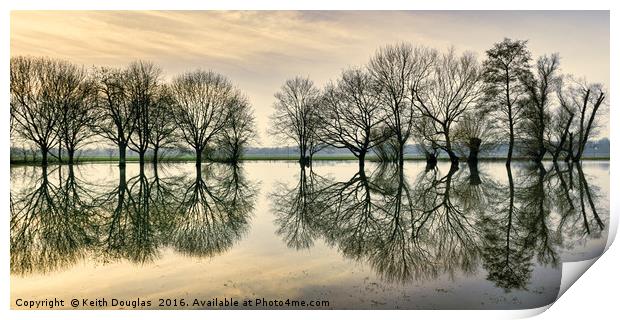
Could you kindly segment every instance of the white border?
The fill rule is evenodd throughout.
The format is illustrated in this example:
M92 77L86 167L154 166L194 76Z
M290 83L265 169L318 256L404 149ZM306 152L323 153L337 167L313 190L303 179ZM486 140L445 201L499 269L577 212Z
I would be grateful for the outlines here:
M11 3L1 2L0 28L3 45L0 58L3 71L0 75L3 84L0 88L3 136L0 140L0 150L8 150L10 143L8 132L9 101L10 10L147 10L171 9L176 10L230 10L234 9L255 10L402 10L406 9L425 10L611 10L611 35L618 35L617 9L619 1L557 1L521 0L510 3L487 0L461 0L426 1L386 0L379 1L367 0L350 1L324 0L259 0L195 1L177 0L173 1L155 0L110 0L99 3L81 0L31 1L15 1ZM2 281L3 287L0 293L3 319L31 319L37 317L56 319L90 318L95 319L146 317L156 319L164 319L180 315L184 318L230 317L235 318L255 317L268 319L279 318L313 319L317 317L351 317L374 320L378 317L453 319L451 318L478 319L516 318L533 316L542 312L548 308L519 311L326 311L250 311L251 315L246 311L9 311L10 287L8 281ZM616 178L620 178L614 169L618 157L615 125L618 121L618 111L610 107L611 170L610 189L612 222L610 226L610 237L607 244L609 249L592 268L557 303L541 316L546 319L592 317L616 314L617 308L616 294L619 282L617 274L620 266L620 250L615 246L610 247L616 233L619 198L613 197L618 191ZM0 203L4 204L4 217L0 219L4 236L0 246L2 255L1 272L7 280L9 276L9 230L8 209L9 157L7 152L2 152L0 157L5 169L0 170L0 181L4 181L4 187L0 195ZM611 56L610 92L618 93L618 41L613 36L610 40ZM582 266L575 269L584 271Z

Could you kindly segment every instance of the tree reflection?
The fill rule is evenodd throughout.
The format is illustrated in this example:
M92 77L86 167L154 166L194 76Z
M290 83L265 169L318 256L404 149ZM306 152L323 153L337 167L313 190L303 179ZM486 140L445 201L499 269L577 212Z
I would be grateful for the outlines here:
M300 170L297 182L294 188L282 183L276 184L274 190L270 195L273 204L272 206L276 217L275 222L277 227L276 234L284 238L284 240L289 248L300 249L306 249L312 246L317 235L315 230L316 217L321 211L320 204L315 197L321 193L317 191L324 179L316 174L311 167L300 165Z
M477 168L459 169L451 167L444 172L437 167L422 171L410 182L403 167L396 165L379 165L369 176L363 171L356 172L350 179L340 180L322 177L301 167L298 184L292 187L280 184L272 196L278 232L290 248L311 248L316 239L322 238L344 256L368 264L386 281L407 282L416 279L432 279L445 274L452 278L457 274L474 275L482 266L486 271L488 279L504 290L522 290L528 287L535 264L556 267L560 260L559 248L571 237L565 222L559 224L551 216L554 208L572 208L575 213L581 203L590 217L583 225L582 231L588 233L593 223L599 231L605 227L594 206L596 197L578 167L574 176L580 180L573 184L582 191L565 194L562 188L554 188L554 183L569 185L566 181L557 183L553 172L534 167L524 166L518 170L518 177L514 176L512 168L506 167L506 182L502 183ZM562 197L552 196L551 192L562 192Z
M483 265L488 272L487 279L494 282L497 286L506 290L517 289L525 289L532 271L533 264L528 253L525 236L522 232L523 223L516 204L515 185L511 167L507 166L508 185L502 190L504 197L498 197L492 207L494 210L487 211L484 215L482 222L483 239L484 239L482 251Z
M102 196L102 207L106 208L108 214L102 225L103 233L102 239L103 254L106 259L124 259L137 263L150 262L159 257L159 249L163 244L170 217L174 214L173 207L169 205L174 202L173 197L162 199L168 188L156 173L155 178L151 179L146 175L144 166L140 166L139 174L126 180L126 167L119 167L119 177L118 186Z
M149 170L142 165L137 175L128 179L125 166L118 169L118 183L110 190L81 182L74 173L74 167L43 168L21 192L11 192L11 272L18 274L53 271L69 266L86 257L92 257L105 261L126 260L136 263L148 263L158 258L163 248L169 246L185 254L193 256L214 256L227 250L247 231L256 196L256 188L245 177L241 168L237 166L212 166L206 169L207 175L198 170L196 177L184 180L180 176L168 175L160 165Z
M65 167L48 168L42 167L40 173L33 177L31 187L24 188L24 192L16 194L11 194L10 248L11 256L11 273L24 274L35 272L45 273L65 268L85 256L87 250L91 249L97 240L98 228L94 221L94 212L92 204L92 195L88 188L82 187L75 175L73 166Z
M256 190L245 178L241 169L234 165L217 166L212 164L204 170L198 165L195 177L187 179L183 184L187 186L181 189L177 212L172 223L172 227L169 234L170 244L178 251L191 256L204 256L211 257L225 252L249 230L249 218L254 206Z

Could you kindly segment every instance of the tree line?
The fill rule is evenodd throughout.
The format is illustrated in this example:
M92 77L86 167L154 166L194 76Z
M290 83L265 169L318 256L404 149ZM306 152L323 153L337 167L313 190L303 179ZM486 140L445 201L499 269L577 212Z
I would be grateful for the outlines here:
M288 143L295 143L299 149L299 160L302 165L308 165L316 152L326 147L346 148L359 159L359 165L363 168L366 155L372 151L383 161L403 163L405 145L413 141L423 152L429 165L434 166L441 151L446 153L455 167L462 158L473 164L477 163L480 152L494 149L501 143L508 143L506 164L510 165L516 150L522 155L539 164L548 155L555 161L580 161L588 139L595 134L600 107L606 103L606 92L602 85L582 80L560 72L560 59L558 54L544 55L534 61L525 41L505 38L487 51L481 63L473 52L458 53L452 48L445 52L404 42L379 48L366 65L346 68L337 79L319 89L310 78L298 76L287 80L275 96L276 101L271 119L271 133Z
M162 148L173 147L195 151L197 164L201 164L203 153L216 154L225 161L237 163L248 144L256 137L253 110L248 98L226 77L213 71L197 70L178 75L169 82L164 81L161 68L150 62L136 61L124 68L98 67L87 68L65 61L42 57L31 57L19 56L10 58L10 128L11 136L24 140L36 146L40 152L42 165L48 165L48 154L60 160L64 154L68 163L73 164L76 150L96 141L109 141L118 147L119 165L125 166L127 148L138 153L140 164L144 164L147 152L152 151L152 161L156 164Z

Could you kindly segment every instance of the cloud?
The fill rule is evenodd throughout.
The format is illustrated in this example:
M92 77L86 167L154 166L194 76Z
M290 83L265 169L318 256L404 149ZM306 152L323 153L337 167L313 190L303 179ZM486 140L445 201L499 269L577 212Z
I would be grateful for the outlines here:
M266 129L274 93L285 79L298 74L310 76L319 85L338 75L344 67L364 64L379 46L400 41L407 41L444 50L453 44L457 50L473 50L483 57L485 50L505 36L527 39L534 55L556 52L562 54L562 71L586 77L590 80L609 84L609 11L569 12L563 11L543 12L469 11L465 12L435 11L414 12L410 11L13 11L11 15L11 55L40 55L56 57L87 65L108 65L121 66L137 59L151 60L163 68L167 77L196 68L211 69L227 75L247 93L255 105L258 125L262 135ZM268 136L261 139L267 145L274 144Z

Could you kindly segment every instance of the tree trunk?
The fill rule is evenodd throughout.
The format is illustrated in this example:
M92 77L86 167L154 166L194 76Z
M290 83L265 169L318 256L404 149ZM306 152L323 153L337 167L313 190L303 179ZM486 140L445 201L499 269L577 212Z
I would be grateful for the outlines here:
M358 157L358 159L359 171L362 172L364 171L365 163L365 159L366 151L361 151Z
M435 168L437 164L437 158L435 154L425 151L426 163L426 171L429 171Z
M477 166L477 162L472 162L468 161L468 167L470 172L469 179L469 185L476 186L474 185L479 185L481 184L481 180L479 175L479 171Z
M140 151L139 154L139 160L140 166L143 166L145 161L145 151Z
M468 163L470 163L477 164L480 147L482 141L478 138L470 138L469 141L469 150Z
M154 146L153 151L153 155L152 162L153 164L157 164L158 160L158 154L159 148L158 146Z
M41 147L42 158L41 163L42 166L45 167L48 165L48 149L44 147Z
M404 164L404 148L405 142L403 141L404 142L399 141L399 146L398 163L401 168Z
M448 149L447 152L449 156L451 162L451 166L453 166L458 167L459 159L459 157L450 149Z
M202 160L202 152L203 150L199 148L197 148L195 149L196 153L196 166L199 167L201 166Z
M71 148L67 150L68 154L68 164L72 165L73 163L74 165L74 156L75 150Z
M121 167L125 167L126 165L126 148L127 148L126 144L122 143L120 143L118 147L119 147L119 166Z
M567 155L565 159L564 160L565 162L569 162L571 160L575 160L573 153L573 142L574 144L573 138L573 134L571 131L569 134L569 142L567 150Z
M514 131L512 119L510 119L509 124L510 129L509 138L509 147L507 156L506 165L509 166L512 160L514 144Z

